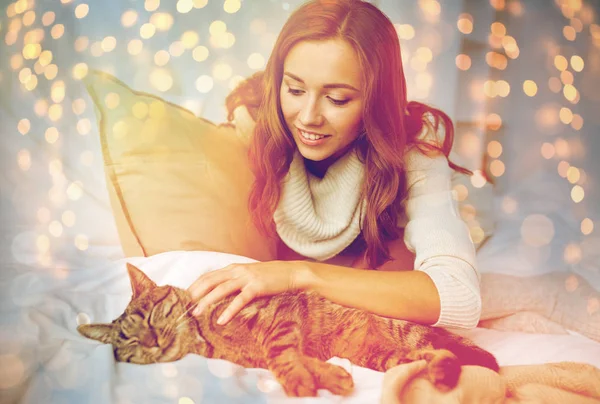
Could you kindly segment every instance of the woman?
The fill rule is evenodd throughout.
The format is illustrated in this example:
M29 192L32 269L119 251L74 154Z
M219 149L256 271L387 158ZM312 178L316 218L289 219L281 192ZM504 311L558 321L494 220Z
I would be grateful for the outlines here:
M453 139L452 123L445 113L416 102L407 102L406 88L397 34L391 21L372 4L357 0L312 0L296 10L283 27L263 74L251 78L259 87L245 96L241 85L228 99L230 113L236 105L245 105L257 121L250 141L250 159L256 178L248 203L258 226L265 234L281 241L279 260L227 267L201 276L188 290L198 302L197 312L233 293L239 293L219 319L224 324L254 298L295 290L313 290L335 303L365 310L383 316L443 327L474 328L479 321L481 310L479 279L475 261L475 250L466 225L458 215L450 188L452 169L471 173L447 161ZM437 131L440 121L446 130Z

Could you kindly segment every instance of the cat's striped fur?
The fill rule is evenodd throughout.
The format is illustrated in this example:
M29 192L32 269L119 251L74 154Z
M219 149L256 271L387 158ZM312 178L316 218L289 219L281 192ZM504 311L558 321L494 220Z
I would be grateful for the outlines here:
M450 333L443 329L380 317L367 312L338 305L327 300L314 293L286 293L267 298L258 298L244 308L224 326L217 325L216 321L233 297L228 298L206 309L198 319L190 315L193 305L186 290L170 286L158 286L140 270L128 263L128 268L133 290L133 298L123 314L109 324L80 325L77 330L85 336L113 345L116 360L141 364L175 361L192 352L206 357L225 359L245 367L257 367L270 369L289 396L315 396L317 389L324 388L336 394L347 395L353 390L352 377L342 368L324 361L335 356L348 359L354 364L380 371L384 371L398 364L426 358L429 363L429 375L435 383L451 387L457 383L461 365L480 365L498 371L498 365L494 357L465 338Z

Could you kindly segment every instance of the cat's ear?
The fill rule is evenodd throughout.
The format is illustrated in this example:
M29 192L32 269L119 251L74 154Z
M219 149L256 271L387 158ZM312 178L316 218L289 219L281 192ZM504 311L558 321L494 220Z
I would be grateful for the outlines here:
M112 342L111 334L113 329L113 324L100 324L83 324L78 326L77 329L79 333L88 338L96 340L107 344L111 344Z
M129 276L131 283L133 294L133 298L139 296L143 291L152 289L158 286L138 268L131 264L127 262L127 268Z

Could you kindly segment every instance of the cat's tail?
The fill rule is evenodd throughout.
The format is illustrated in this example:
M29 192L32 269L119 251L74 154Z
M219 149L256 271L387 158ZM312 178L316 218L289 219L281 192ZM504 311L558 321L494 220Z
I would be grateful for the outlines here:
M499 365L495 357L489 352L479 347L467 338L454 334L446 334L447 331L437 338L432 339L432 344L435 349L445 349L455 354L462 365L473 365L485 367L497 372L499 371Z

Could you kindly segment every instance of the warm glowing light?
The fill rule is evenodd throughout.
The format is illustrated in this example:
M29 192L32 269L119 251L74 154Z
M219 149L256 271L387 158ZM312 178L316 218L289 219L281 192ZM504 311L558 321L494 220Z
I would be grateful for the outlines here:
M473 16L471 16L471 14L462 13L458 18L458 22L456 24L457 27L460 32L466 35L470 34L473 30Z
M140 29L140 36L144 39L148 39L154 36L155 32L156 32L156 28L153 24L149 23L144 23Z
M54 122L58 121L62 117L63 111L62 105L58 104L54 104L49 107L48 112L48 116L50 120Z
M27 26L31 26L35 21L36 17L36 15L34 11L30 10L31 11L26 12L23 17L23 25L27 27Z
M510 91L510 87L509 83L504 80L500 80L496 82L495 87L498 96L502 97L506 97L509 95Z
M495 87L495 82L491 80L486 80L484 84L484 89L485 95L491 98L493 98L497 96L496 85Z
M52 100L56 103L59 103L63 101L65 96L65 92L66 90L64 81L57 81L52 84L51 91L51 96Z
M37 58L41 53L42 49L40 44L28 44L23 47L23 49L22 54L25 59L29 60Z
M565 248L563 256L564 262L568 264L572 265L576 264L580 262L582 258L582 251L580 246L573 243L569 243Z
M45 12L42 17L42 23L44 26L48 26L54 23L55 19L55 13L51 11L47 11L49 12Z
M76 51L81 52L85 51L88 48L89 44L89 38L85 36L81 36L76 39L74 43L74 47Z
M88 5L84 3L83 4L79 4L75 9L75 14L76 18L81 19L87 16L89 12L89 5Z
M574 77L572 73L570 71L566 70L560 73L560 79L563 84L568 84L572 85L574 81Z
M568 168L567 173L567 179L570 183L575 184L579 181L580 177L580 171L577 167L572 166Z
M61 24L57 24L53 26L51 30L51 34L52 38L57 39L61 38L64 33L64 25Z
M565 38L570 41L574 41L576 38L576 30L571 26L565 26L562 31Z
M532 97L536 95L538 90L537 85L534 81L530 80L525 80L523 84L523 90L526 95Z
M506 5L505 2L505 0L490 0L490 5L495 9L498 11L503 11Z
M400 40L409 40L415 37L415 31L412 25L408 24L394 24L396 31ZM266 31L266 25L263 30Z
M117 108L120 102L120 97L117 93L111 92L106 95L104 101L108 109L113 109Z
M241 4L239 0L225 0L224 5L223 7L225 12L232 14L240 10L241 6Z
M588 218L585 218L581 223L581 230L582 234L587 235L591 234L593 232L594 228L594 224L592 220Z
M486 63L490 66L496 68L500 70L504 70L507 66L508 63L508 59L504 55L497 52L488 52L486 55Z
M546 216L541 214L532 214L525 218L521 226L521 236L523 240L527 245L535 247L541 247L549 244L554 237L555 230L552 220Z
M571 152L569 144L565 139L561 138L557 138L555 141L554 145L557 157L562 158L567 158L570 156ZM560 173L561 176L566 177L566 171Z
M510 197L507 196L503 198L502 203L502 209L505 213L510 214L512 214L516 212L518 208L518 202L514 199Z
M497 114L495 113L491 113L493 114L489 114L486 118L486 125L488 129L493 130L499 130L502 125L502 121L501 117Z
M568 68L568 64L567 60L564 56L560 55L556 55L554 59L554 64L556 68L560 71L563 71L567 69Z
M23 59L21 55L20 54L16 54L12 56L10 61L11 67L13 70L17 70L23 66Z
M31 155L29 151L25 149L23 149L18 152L17 157L17 162L19 166L19 168L23 171L28 171L31 167Z
M172 26L174 22L174 18L171 14L163 12L158 12L153 14L150 18L150 23L156 27L156 30L164 32L168 31Z
M581 115L577 114L573 114L573 119L571 123L571 127L575 130L579 130L583 127L584 121Z
M212 77L205 75L201 75L196 81L196 87L199 92L204 93L208 93L213 87L214 83Z
M181 37L181 41L186 49L190 49L194 47L198 43L199 39L199 37L197 33L193 31L187 31L183 33Z
M19 132L23 135L25 135L30 131L31 125L29 120L24 118L19 121L17 127Z
M500 37L502 37L507 34L506 33L506 28L503 23L498 22L494 22L493 24L492 22L490 29L493 35Z
M503 175L505 171L505 164L500 160L494 160L490 163L490 167L489 167L491 174L495 176L495 177L499 177Z
M571 101L575 100L578 94L577 89L572 85L566 84L563 89L563 94L566 99L570 101Z
M209 29L210 34L214 36L218 36L226 33L226 29L227 29L226 25L223 21L217 20L215 20L210 24Z
M555 154L555 149L553 144L546 142L544 142L541 148L541 152L542 156L546 159L551 159Z
M160 91L165 92L171 89L173 85L173 78L171 74L167 70L163 69L154 69L150 75L150 82L154 88Z
M192 55L194 60L198 61L196 62L201 62L207 59L209 55L209 49L204 46L199 46L195 48L194 49Z
M159 50L154 56L154 63L158 66L163 66L165 65L169 62L170 58L170 53L164 50Z
M561 81L556 77L551 77L548 82L549 89L553 92L555 93L559 93L561 91L562 87Z
M561 122L565 123L563 124L570 124L573 118L573 114L571 110L568 108L564 107L560 110L559 114Z
M59 137L59 133L56 127L49 127L45 132L45 139L49 144L53 144L57 141Z
M213 77L214 77L219 80L226 80L230 78L233 72L231 66L225 63L217 63L213 68Z
M134 10L131 10L131 9L124 12L121 17L121 24L125 27L127 28L132 26L135 25L138 19L138 13ZM150 21L152 22L152 18Z
M579 185L576 185L572 188L571 193L571 197L574 202L577 203L581 202L584 199L585 195L584 189Z
M92 127L90 120L86 118L85 118L78 120L77 124L76 129L77 127L77 132L81 135L87 135L90 131Z
M101 45L103 51L108 53L115 49L117 42L116 38L113 36L107 36L102 40Z
M253 53L247 58L247 63L249 67L256 70L260 69L264 67L266 62L264 57L261 54L257 53Z
M62 223L67 227L73 227L75 223L76 219L76 216L74 212L70 210L66 210L68 211L64 211L61 217Z
M40 99L39 101L38 99L34 105L34 112L40 117L44 116L47 114L48 108L48 103L45 99Z
M72 102L72 109L75 114L80 115L84 113L86 108L86 103L84 99L80 98L78 98Z
M179 13L187 13L193 9L194 5L192 0L178 0L176 8Z
M481 170L475 170L473 174L470 178L471 184L476 188L482 188L487 182Z
M132 112L135 117L140 120L141 120L145 119L148 113L148 106L146 103L142 102L136 102L132 108Z
M129 42L127 47L129 54L133 55L134 56L138 55L142 52L143 48L143 42L138 39L134 39Z
M73 71L73 78L77 80L80 80L87 76L88 72L88 65L85 63L79 63L74 66Z
M493 158L496 158L500 157L503 151L503 148L500 142L493 140L488 143L487 148L487 152L489 156Z
M570 62L572 67L574 71L579 72L583 71L584 65L584 61L580 56L576 55L575 55L571 57Z
M144 6L146 10L147 11L151 12L154 11L159 8L160 4L160 0L145 0L145 4Z
M471 57L465 54L458 54L455 60L456 65L459 69L464 71L468 70L471 66Z

